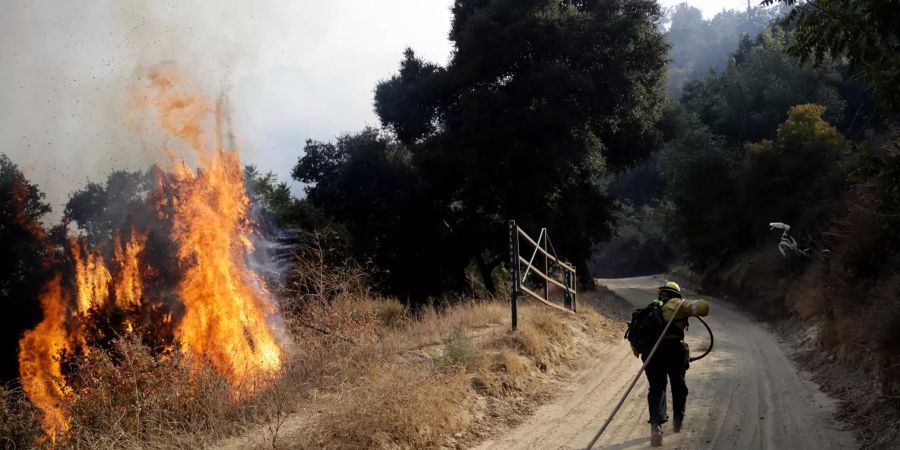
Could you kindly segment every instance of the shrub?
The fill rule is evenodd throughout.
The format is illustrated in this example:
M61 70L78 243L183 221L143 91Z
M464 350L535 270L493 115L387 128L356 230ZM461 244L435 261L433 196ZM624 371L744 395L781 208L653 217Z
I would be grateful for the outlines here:
M483 356L475 346L472 339L461 330L457 330L445 344L446 350L446 357L451 364L465 369L470 372L474 371L481 367L483 362Z

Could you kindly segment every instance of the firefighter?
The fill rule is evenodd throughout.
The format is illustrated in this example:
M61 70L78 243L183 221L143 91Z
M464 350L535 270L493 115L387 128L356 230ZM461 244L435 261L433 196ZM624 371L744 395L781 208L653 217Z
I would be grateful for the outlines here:
M673 433L681 432L685 412L688 389L685 382L685 377L689 364L689 349L684 339L688 326L688 317L707 316L709 312L709 303L705 300L686 300L677 312L678 306L683 297L680 286L676 282L669 281L657 289L658 297L654 303L661 307L664 319L668 322L674 313L675 318L645 370L646 377L649 383L648 401L651 431L651 446L662 446L662 425L668 421L666 398L667 379L671 384L673 413ZM641 355L642 360L646 361L647 355ZM637 356L637 351L633 350Z

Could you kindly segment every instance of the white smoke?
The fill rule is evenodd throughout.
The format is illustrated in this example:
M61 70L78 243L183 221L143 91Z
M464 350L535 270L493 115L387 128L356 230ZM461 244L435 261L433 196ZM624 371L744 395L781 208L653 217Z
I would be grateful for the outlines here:
M57 218L68 194L88 181L103 181L110 171L119 169L138 170L164 159L156 142L145 142L129 125L128 94L140 70L170 60L202 82L204 93L214 98L224 92L231 97L237 136L246 162L258 164L263 171L273 170L285 181L307 138L327 140L339 134L378 124L371 107L374 84L395 72L405 46L411 46L435 62L446 62L451 47L447 40L451 1L391 0L276 1L266 0L92 1L88 2L5 0L0 8L0 111L0 148L47 194Z

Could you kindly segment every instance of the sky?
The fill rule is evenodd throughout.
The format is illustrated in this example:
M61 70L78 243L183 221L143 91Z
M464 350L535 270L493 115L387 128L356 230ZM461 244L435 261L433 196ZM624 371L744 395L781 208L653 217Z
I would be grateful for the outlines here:
M171 60L200 80L209 95L227 94L233 110L233 124L244 162L275 173L299 195L303 189L289 178L307 138L324 141L380 123L373 111L373 91L377 82L395 74L404 49L411 46L424 59L446 64L452 48L448 38L452 0L252 0L169 0L149 2L141 0L99 0L91 2L3 0L0 12L0 29L4 30L0 48L0 152L7 154L47 195L57 217L70 192L91 181L102 182L110 171L144 169L160 159L158 144L145 141L129 123L128 98L140 69ZM746 8L746 0L695 0L690 3L702 9L706 18L725 8ZM665 7L681 1L662 0Z

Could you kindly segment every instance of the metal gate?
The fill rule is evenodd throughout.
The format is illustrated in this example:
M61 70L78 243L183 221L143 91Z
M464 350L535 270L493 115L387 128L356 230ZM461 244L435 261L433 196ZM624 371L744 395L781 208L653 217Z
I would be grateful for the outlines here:
M561 260L556 253L546 228L542 228L536 241L519 227L513 219L509 223L510 260L512 289L511 296L512 330L517 330L517 300L519 293L523 292L546 305L566 312L573 313L577 311L576 290L576 269L570 264ZM528 277L532 272L542 280L543 296L526 286ZM563 305L554 303L551 298L551 284L563 290ZM529 259L523 258L520 253L520 237L528 244L534 248ZM542 254L543 266L543 272L534 265L538 253ZM562 274L562 281L552 278L551 268L556 269ZM525 268L524 273L522 269L523 263Z

